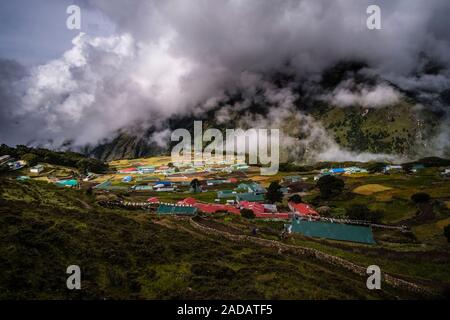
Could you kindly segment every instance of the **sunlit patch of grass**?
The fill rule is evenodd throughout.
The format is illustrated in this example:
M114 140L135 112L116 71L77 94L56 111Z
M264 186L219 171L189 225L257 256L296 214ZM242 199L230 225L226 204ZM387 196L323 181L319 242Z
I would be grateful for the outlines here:
M393 188L388 187L378 184L367 184L358 187L353 190L354 193L365 195L371 195L375 193L383 192L384 191L390 190Z
M440 220L436 222L432 222L413 227L413 230L417 238L422 242L445 246L448 242L443 234L443 229L446 225L450 224L450 218L445 218L447 219Z
M438 228L442 230L443 232L444 227L445 227L450 224L450 218L446 218L446 219L439 220L436 224Z

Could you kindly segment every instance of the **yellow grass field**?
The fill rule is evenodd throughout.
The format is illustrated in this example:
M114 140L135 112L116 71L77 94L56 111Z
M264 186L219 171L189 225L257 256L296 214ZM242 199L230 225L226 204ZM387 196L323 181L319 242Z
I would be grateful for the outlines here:
M354 189L353 192L358 194L365 195L371 195L375 193L391 190L393 188L388 187L378 184L369 184L361 186L360 186Z
M348 178L361 178L369 176L369 174L367 173L355 173L351 174L347 173L345 173L342 175Z
M171 162L171 157L169 156L160 156L162 157L157 157L141 158L129 160L125 159L126 160L118 160L109 162L109 166L115 167L119 169L130 167L137 165L148 166L157 166L166 165Z

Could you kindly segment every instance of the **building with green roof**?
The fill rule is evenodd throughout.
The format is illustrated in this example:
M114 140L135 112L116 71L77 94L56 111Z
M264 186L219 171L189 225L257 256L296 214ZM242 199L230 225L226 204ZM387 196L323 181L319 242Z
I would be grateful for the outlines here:
M230 190L221 190L217 192L217 196L219 199L226 198L234 198L237 194L237 192Z
M69 187L77 187L78 185L78 181L74 179L71 179L67 180L61 180L56 182L56 185L60 186Z
M356 242L370 244L375 244L371 227L351 225L340 223L335 223L319 221L311 221L295 217L289 227L291 232L298 233L308 237L315 237L336 240Z
M243 201L256 202L262 202L265 200L264 195L260 194L248 193L241 193L236 195L236 201L239 202Z
M183 205L182 205L161 204L158 208L157 210L157 214L162 215L195 215L198 211L196 207Z
M259 184L254 182L250 183L240 183L237 187L236 189L239 190L244 190L249 193L262 194L266 193L267 191L266 189Z

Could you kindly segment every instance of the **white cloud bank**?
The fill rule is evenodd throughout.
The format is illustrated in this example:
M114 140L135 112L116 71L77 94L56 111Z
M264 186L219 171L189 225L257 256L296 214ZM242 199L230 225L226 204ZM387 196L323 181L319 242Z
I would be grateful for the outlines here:
M376 1L382 8L383 29L375 32L366 29L366 7L374 1L281 0L213 1L190 1L178 0L158 1L136 0L131 4L125 1L85 0L79 4L107 15L114 27L114 35L102 37L80 35L74 39L72 48L60 58L37 67L30 71L30 76L12 79L15 93L8 87L0 92L10 98L2 99L0 132L3 141L11 144L33 142L58 146L69 140L74 147L95 144L112 137L117 130L128 127L146 127L150 124L160 131L164 131L163 121L175 115L200 114L213 107L225 92L240 86L245 89L261 76L275 71L290 72L297 80L314 77L325 68L341 60L363 59L373 71L396 82L411 86L419 84L408 80L415 69L422 53L438 61L448 70L450 45L449 22L450 6L447 0L421 1ZM381 84L374 87L361 87L351 91L342 84L326 98L340 106L355 104L370 107L380 107L398 102L400 94L389 85ZM218 119L225 122L228 114L224 110ZM441 84L446 82L442 79L434 78ZM153 137L160 142L162 135Z

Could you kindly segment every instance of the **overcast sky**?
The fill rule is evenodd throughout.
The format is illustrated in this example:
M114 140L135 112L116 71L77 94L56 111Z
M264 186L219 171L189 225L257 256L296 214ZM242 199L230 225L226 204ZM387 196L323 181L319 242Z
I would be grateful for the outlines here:
M365 60L372 70L400 86L427 87L437 91L448 88L448 68L450 64L450 2L446 0L394 0L378 1L354 0L196 0L134 1L112 0L34 0L0 1L0 140L11 144L51 142L55 146L69 140L78 146L97 143L103 139L112 137L117 129L144 124L159 124L171 115L193 112L214 106L226 90L237 87L251 88L260 77L274 71L288 71L295 74L298 79L315 77L325 68L341 60ZM396 93L390 88L381 87L374 93L363 88L357 97L350 97L337 93L343 104L353 101L370 101L380 93L386 93L395 99ZM74 3L81 7L82 28L78 31L66 29L66 7ZM424 56L444 66L440 74L425 78L415 76ZM368 30L366 26L368 4L378 4L381 8L382 30Z
M83 1L65 0L41 0L37 1L27 0L15 0L13 1L1 1L0 6L0 57L15 60L20 63L28 66L47 63L49 60L59 58L64 52L72 47L71 41L80 31L89 33L95 36L103 35L107 35L113 32L112 24L105 15L85 5ZM68 16L66 12L67 6L74 4L84 8L82 17L83 21L81 30L69 30L66 26L66 20Z

